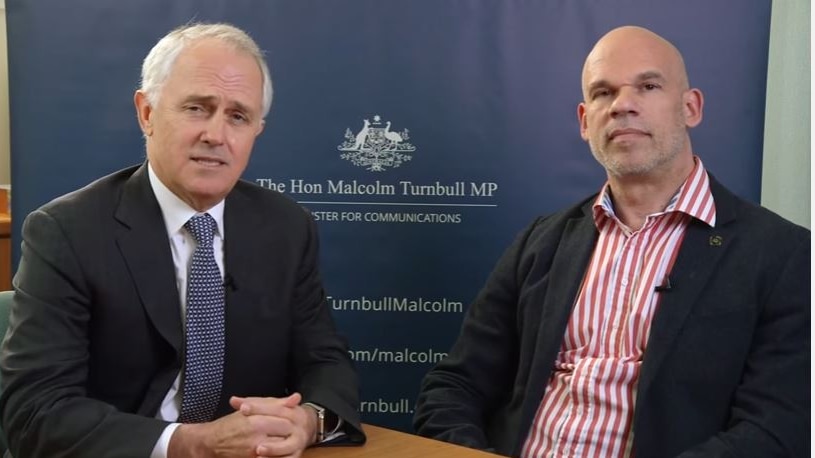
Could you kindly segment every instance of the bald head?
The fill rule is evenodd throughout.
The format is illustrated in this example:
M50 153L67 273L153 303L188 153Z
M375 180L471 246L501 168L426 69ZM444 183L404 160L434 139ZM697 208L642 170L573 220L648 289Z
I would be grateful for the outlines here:
M682 55L674 45L662 37L647 29L635 26L624 26L612 30L604 35L595 45L585 60L582 74L583 100L587 100L587 90L598 74L602 74L603 67L609 65L615 65L619 62L630 62L644 66L652 66L653 70L662 73L664 77L673 81L683 90L689 89L687 73Z
M697 126L702 118L703 97L701 91L689 88L684 62L678 50L665 39L642 27L627 26L611 30L597 42L585 61L582 76L583 102L579 104L577 112L582 136L589 144L592 152L618 186L625 180L659 182L679 185L665 177L686 177L693 166L693 158L688 129Z

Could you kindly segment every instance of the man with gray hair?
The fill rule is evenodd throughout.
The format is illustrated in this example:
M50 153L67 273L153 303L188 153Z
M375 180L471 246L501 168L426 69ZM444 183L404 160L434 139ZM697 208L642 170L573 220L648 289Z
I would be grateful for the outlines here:
M29 214L23 225L22 257L15 279L9 329L0 354L1 381L0 420L14 457L177 457L298 456L311 444L340 440L363 443L358 413L358 381L344 341L335 330L319 274L317 232L309 213L285 196L239 180L272 102L272 86L267 65L257 44L243 31L228 24L192 24L175 29L159 41L143 61L142 86L134 95L137 118L145 139L147 162L106 176L75 192L60 197Z

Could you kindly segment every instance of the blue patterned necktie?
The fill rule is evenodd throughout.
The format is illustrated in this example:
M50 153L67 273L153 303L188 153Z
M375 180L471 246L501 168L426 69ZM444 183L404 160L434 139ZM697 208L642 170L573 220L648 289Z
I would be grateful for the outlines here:
M225 333L225 291L223 281L214 256L213 242L216 225L215 221L208 213L193 216L184 226L190 232L197 242L189 267L186 314L186 348L181 410L178 421L182 423L197 423L212 421L220 397L224 363Z

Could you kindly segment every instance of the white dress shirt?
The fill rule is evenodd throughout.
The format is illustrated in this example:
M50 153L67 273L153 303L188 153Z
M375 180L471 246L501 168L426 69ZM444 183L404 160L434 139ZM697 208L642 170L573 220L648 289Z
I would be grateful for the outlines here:
M176 196L162 183L148 162L148 177L155 196L160 206L169 239L175 271L177 288L181 307L182 327L185 320L188 268L196 243L191 233L184 228L184 224L192 217L199 213ZM179 418L182 394L180 389L182 368L166 395L155 418L175 422ZM215 220L217 227L213 243L215 259L223 279L224 273L224 257L223 253L224 237L224 225L223 221L224 203L223 200L206 212ZM151 458L166 458L170 438L180 423L173 423L164 429L151 454Z
M184 228L184 224L192 217L199 213L180 199L162 183L148 162L148 177L155 196L160 206L169 239L176 275L176 281L181 307L181 315L182 327L185 321L188 269L196 244L192 234ZM182 368L166 395L155 418L173 422L163 431L152 452L150 458L166 458L170 438L180 424L176 422L179 416L182 398L181 383ZM225 274L223 249L225 237L223 217L225 203L223 200L206 212L215 220L217 227L213 243L215 259L223 279ZM343 423L343 419L339 419L337 426L328 432L323 442L329 442L345 434L340 429Z

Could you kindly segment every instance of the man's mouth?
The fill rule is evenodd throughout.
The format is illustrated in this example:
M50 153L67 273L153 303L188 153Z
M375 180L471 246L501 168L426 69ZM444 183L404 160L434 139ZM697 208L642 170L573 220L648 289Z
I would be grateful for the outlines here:
M220 159L208 157L192 157L191 159L195 162L200 165L209 166L216 166L225 165L226 163Z
M620 129L615 129L610 132L608 136L609 140L613 140L617 138L622 138L644 136L650 135L645 131L633 128L622 128Z

